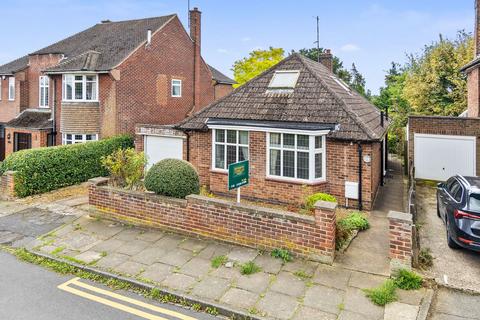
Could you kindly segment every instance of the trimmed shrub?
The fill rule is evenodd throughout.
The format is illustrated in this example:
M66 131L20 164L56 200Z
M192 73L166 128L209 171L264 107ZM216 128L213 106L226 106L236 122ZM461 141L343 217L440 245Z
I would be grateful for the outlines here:
M146 189L161 195L178 198L184 198L188 195L193 194L199 194L200 188L198 175L194 167L189 163L185 161L177 159L164 159L152 166L145 176L144 184Z
M305 202L305 207L308 211L313 209L316 202L319 201L333 202L337 202L337 199L333 196L329 194L323 193L316 193L306 197Z
M147 162L146 158L143 152L136 152L134 148L122 149L121 148L111 153L113 154L101 158L102 165L109 171L114 186L131 190L134 189L138 189L141 185L141 180L144 175L145 166Z
M350 230L365 230L369 228L370 226L368 221L363 214L357 211L354 211L346 217L340 220L339 221L339 225L345 229Z
M130 136L118 136L102 140L80 144L68 145L52 147L38 148L16 152L7 157L0 165L0 174L10 170L15 171L15 192L18 197L25 197L31 195L43 193L63 187L72 185L84 182L91 178L108 175L108 171L101 165L101 157L109 155L119 148L126 148L133 147L133 138Z

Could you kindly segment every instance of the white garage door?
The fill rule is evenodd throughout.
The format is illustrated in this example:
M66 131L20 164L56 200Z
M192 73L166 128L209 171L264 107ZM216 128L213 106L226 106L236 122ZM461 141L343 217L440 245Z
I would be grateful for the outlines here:
M454 136L440 135L414 134L414 154L415 178L444 181L456 174L468 176L476 176L476 138L468 136Z
M183 139L179 137L153 136L146 135L144 139L144 151L147 157L148 161L147 168L151 167L154 164L163 159L170 158L183 159Z

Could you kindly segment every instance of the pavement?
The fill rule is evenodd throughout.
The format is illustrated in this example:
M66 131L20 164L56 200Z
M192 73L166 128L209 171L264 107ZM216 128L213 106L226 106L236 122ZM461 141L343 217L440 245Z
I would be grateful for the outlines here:
M172 305L157 302L128 291L118 290L114 292L108 287L85 280L81 280L51 272L39 266L19 261L13 256L4 252L0 252L0 304L0 319L73 320L108 319L129 320L136 319L187 319L186 316L192 317L190 319L212 320L217 318L208 314L196 312Z

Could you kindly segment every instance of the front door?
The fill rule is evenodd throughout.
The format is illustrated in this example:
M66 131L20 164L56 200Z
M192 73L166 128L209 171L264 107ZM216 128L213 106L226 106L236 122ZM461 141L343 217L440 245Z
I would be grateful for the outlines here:
M5 143L6 145L5 132L4 125L2 124L0 124L0 161L3 161L5 157Z
M26 149L31 149L31 134L29 133L21 133L15 132L14 135L14 152Z

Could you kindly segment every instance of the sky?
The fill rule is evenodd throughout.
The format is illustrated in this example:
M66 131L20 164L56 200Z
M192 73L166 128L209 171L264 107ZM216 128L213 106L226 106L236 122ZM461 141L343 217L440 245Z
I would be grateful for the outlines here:
M279 0L245 0L239 1L217 0L190 0L190 6L199 8L202 12L202 55L208 63L230 76L233 63L255 49L266 49L271 46L284 48L287 52L316 46L316 16L320 17L320 46L328 49L341 58L348 69L353 62L366 79L367 87L375 94L384 83L384 76L392 61L405 62L407 53L419 53L423 46L437 40L440 34L452 39L458 30L473 31L474 17L474 0L306 0L289 1ZM1 11L3 28L0 28L0 65L46 46L107 19L114 21L143 18L177 13L187 29L188 0L120 0L116 1L96 0L2 0Z

